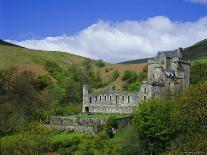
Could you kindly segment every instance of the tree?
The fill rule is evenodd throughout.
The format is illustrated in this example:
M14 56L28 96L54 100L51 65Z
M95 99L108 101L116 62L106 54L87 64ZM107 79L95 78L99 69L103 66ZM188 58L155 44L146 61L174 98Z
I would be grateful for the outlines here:
M184 93L184 95L175 100L175 105L172 113L173 115L174 122L179 122L180 134L177 138L173 143L175 150L184 151L198 152L199 151L207 151L207 129L207 81L203 82L201 82L197 84L189 86Z
M195 84L199 82L207 80L207 63L196 63L191 66L190 81L191 84Z
M165 101L156 99L152 99L141 103L135 110L133 114L133 118L134 126L136 130L140 143L141 147L143 150L142 151L148 154L156 154L165 151L170 144L170 141L175 137L175 133L176 131L172 121L170 117L170 113L172 108L172 103Z

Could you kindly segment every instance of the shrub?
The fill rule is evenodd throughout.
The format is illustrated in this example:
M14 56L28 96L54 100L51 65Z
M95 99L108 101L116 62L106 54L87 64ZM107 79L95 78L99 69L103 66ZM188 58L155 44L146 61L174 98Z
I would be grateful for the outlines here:
M108 118L105 128L105 130L108 136L112 138L114 135L112 128L113 129L117 129L118 127L118 122L115 116L112 116Z
M65 105L61 107L59 107L55 113L57 115L66 116L67 115L76 114L80 113L82 109L80 108L82 108L81 104L73 104L69 105Z
M119 76L119 72L120 71L116 70L112 73L110 80L110 82L112 82L116 80Z
M35 79L34 83L34 87L38 90L42 90L46 88L53 83L52 82L52 81L49 76L45 75L40 75Z
M141 82L137 81L136 81L132 83L128 86L127 90L131 92L134 91L138 91L139 90L141 86Z
M193 84L199 83L199 82L207 80L207 63L196 63L191 66L190 77L190 83Z
M1 153L4 154L42 154L47 151L48 147L49 149L48 137L43 135L38 135L20 134L15 134L17 135L8 136L1 138Z
M207 136L207 104L207 81L192 85L191 85L185 90L184 95L175 100L174 107L172 114L174 121L174 122L178 122L180 133L176 139L172 144L174 148L172 149L175 150L186 152L186 151L197 152L205 152L207 147L207 140L206 142Z
M149 100L142 103L141 104L138 108L136 108L133 114L133 118L134 126L136 130L138 137L142 146L142 151L148 154L156 154L164 152L169 146L171 141L176 135L176 126L174 125L170 115L172 108L172 103L166 102L167 101L158 100L152 99L154 100Z
M95 64L97 64L95 65L101 68L105 66L105 64L102 59L98 59L100 60L97 60Z

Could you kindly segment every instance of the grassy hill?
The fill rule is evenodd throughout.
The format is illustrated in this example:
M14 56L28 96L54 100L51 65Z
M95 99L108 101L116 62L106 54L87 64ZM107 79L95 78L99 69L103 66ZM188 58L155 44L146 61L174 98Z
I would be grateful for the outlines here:
M191 59L192 62L207 62L207 39L206 39L204 40L203 40L191 46L184 49L183 50L183 56L189 59ZM147 58L143 59L139 59L127 61L121 62L118 64L138 64L147 63Z
M9 43L2 40L0 40L0 69L5 69L10 67L14 67L16 68L20 71L31 71L35 73L37 75L44 75L48 74L47 70L45 68L45 64L48 60L49 61L55 62L63 68L67 68L69 66L73 64L80 65L82 65L88 58L64 52L52 51L48 51L34 50L26 48ZM105 80L109 79L112 75L115 70L117 70L120 74L119 78L105 86L106 87L111 84L115 85L118 89L121 89L123 83L121 79L121 77L124 71L127 70L138 72L141 72L146 64L131 64L127 65L121 64L113 64L105 63L105 67L99 67L95 64L98 61L90 59L92 64L93 69L96 73L98 70L100 74L102 79Z

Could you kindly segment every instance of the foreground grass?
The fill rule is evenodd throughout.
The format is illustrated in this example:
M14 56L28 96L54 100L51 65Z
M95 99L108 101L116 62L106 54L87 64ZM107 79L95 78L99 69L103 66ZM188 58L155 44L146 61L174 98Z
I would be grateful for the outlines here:
M65 141L70 140L72 140L74 138L81 138L86 134L75 132L67 133L63 132L58 134L57 134L50 137L50 141L52 144Z

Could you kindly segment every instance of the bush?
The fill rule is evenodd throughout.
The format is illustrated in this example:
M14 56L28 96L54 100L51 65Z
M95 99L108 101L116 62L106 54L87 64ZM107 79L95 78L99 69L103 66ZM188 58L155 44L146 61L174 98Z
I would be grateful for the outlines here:
M80 104L73 104L69 105L64 105L61 107L59 107L55 113L56 115L67 116L68 115L81 113L82 109L82 105Z
M207 63L196 63L191 66L190 77L190 83L193 84L199 83L199 82L207 80Z
M112 116L108 118L105 128L105 130L108 136L112 138L114 136L113 129L116 130L118 127L118 122L115 116Z
M112 73L110 80L110 82L112 82L116 80L119 76L119 72L120 71L116 70Z
M207 147L207 115L207 81L193 85L189 86L184 93L184 95L175 100L175 105L172 113L173 115L174 122L178 122L180 133L176 139L173 143L173 150L183 151L184 152L188 151L195 152L205 152Z
M97 64L95 65L101 68L105 66L105 64L102 59L98 60L97 60L95 64Z
M48 147L49 149L48 137L43 135L35 135L21 134L17 134L15 135L9 136L1 138L1 153L4 154L42 154L47 151Z
M170 145L171 140L175 138L176 134L176 127L171 119L171 115L172 103L166 102L167 101L158 100L152 99L154 100L149 100L142 103L140 105L138 108L136 108L133 114L133 118L134 126L138 135L138 139L139 138L142 151L148 154L158 154L163 152L167 150L167 149Z
M141 82L137 81L136 81L132 83L128 86L127 90L131 92L134 91L139 91L139 90L141 86Z
M40 75L35 79L34 83L34 87L38 90L43 90L48 87L48 86L52 84L52 81L49 76L45 75Z

